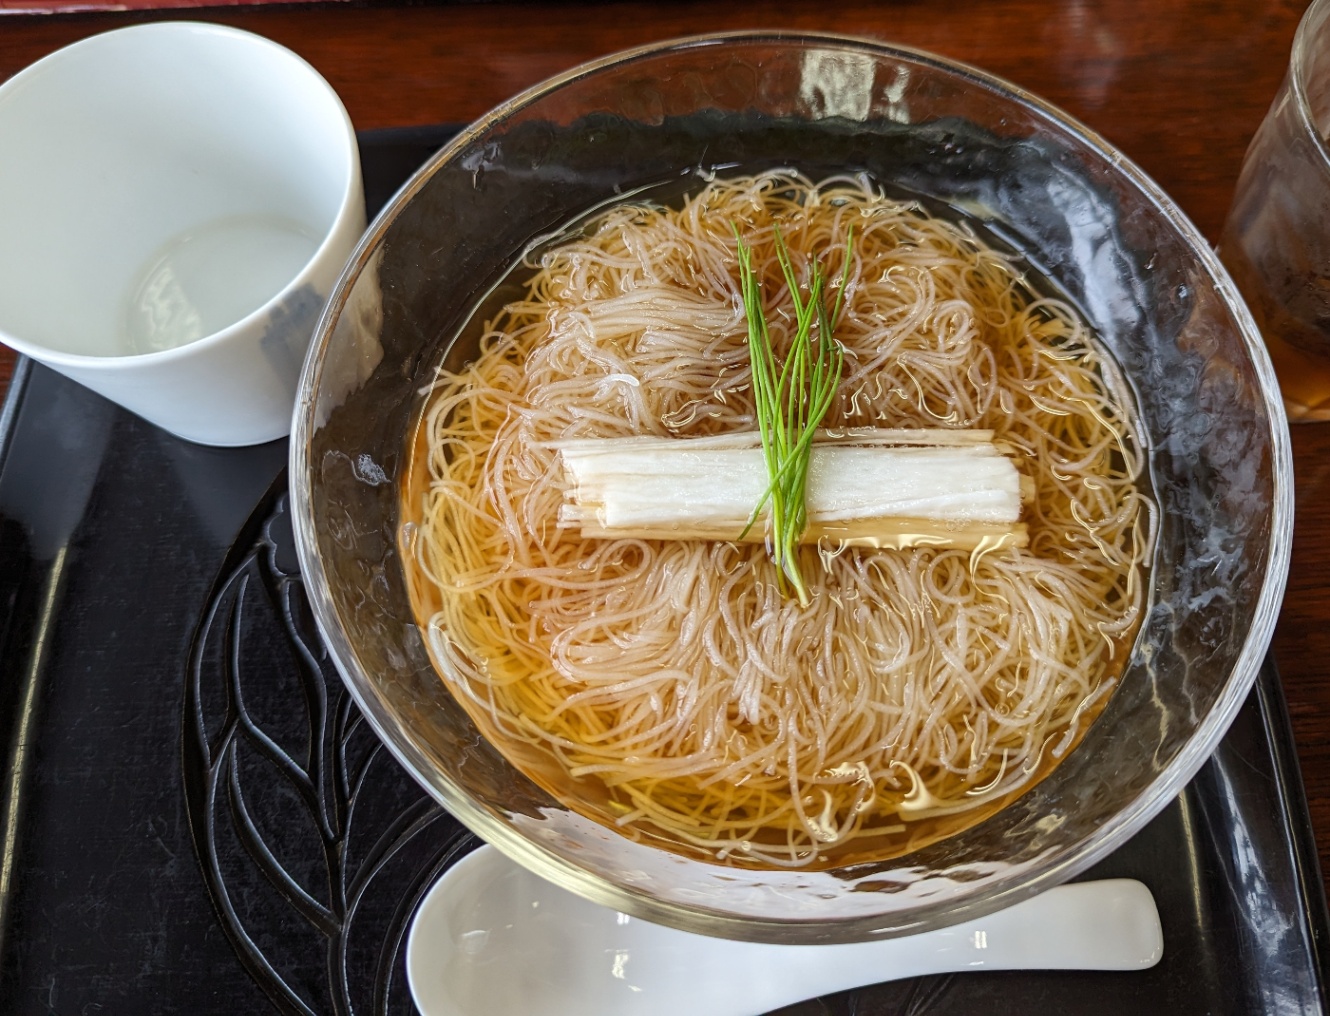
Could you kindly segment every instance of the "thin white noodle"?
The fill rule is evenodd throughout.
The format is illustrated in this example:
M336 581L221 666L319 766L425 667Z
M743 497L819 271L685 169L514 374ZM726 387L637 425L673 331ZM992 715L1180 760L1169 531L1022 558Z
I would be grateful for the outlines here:
M623 204L542 257L526 294L489 325L478 361L434 382L423 422L425 479L404 513L416 526L410 588L449 686L502 749L541 753L554 767L537 779L567 789L570 805L607 822L659 831L676 842L760 866L810 865L859 840L901 851L920 841L918 817L980 808L1040 778L1076 738L1115 679L1141 612L1153 507L1135 484L1144 467L1119 380L1072 308L1033 293L1010 262L958 227L881 196L862 180L841 177L818 185L790 172L714 181L677 209ZM774 259L776 222L802 273L813 256L826 256L829 277L839 280L847 228L855 231L845 308L835 336L847 348L845 379L827 426L986 428L1014 450L1034 484L1029 547L981 555L939 550L803 552L815 607L805 611L783 595L761 546L638 540L588 541L556 524L563 494L557 442L585 436L696 436L755 430L731 224L737 222L765 279L766 309L778 347L786 341L787 300Z

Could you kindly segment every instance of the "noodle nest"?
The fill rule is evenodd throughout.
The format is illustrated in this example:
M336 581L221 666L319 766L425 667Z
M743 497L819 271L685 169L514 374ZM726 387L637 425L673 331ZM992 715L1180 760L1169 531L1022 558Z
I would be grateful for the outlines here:
M883 195L860 177L813 182L789 171L712 181L674 208L634 202L613 207L538 258L525 293L486 326L477 359L457 373L442 371L427 394L406 510L410 592L444 680L496 746L575 810L653 841L753 866L823 866L846 857L897 855L977 820L1038 779L1073 746L1117 679L1139 620L1152 513L1136 482L1143 465L1122 382L1072 307L1034 292L1011 258L983 244L967 228ZM816 256L838 282L851 225L851 262L835 338L845 347L844 377L824 426L991 428L1032 483L1035 497L1023 508L1029 546L980 554L952 549L800 548L813 605L805 610L782 591L762 545L634 539L587 540L558 522L565 484L555 443L566 438L630 436L690 437L756 429L736 260L735 225L753 253L777 350L790 339L789 298L775 259L778 227L802 279Z

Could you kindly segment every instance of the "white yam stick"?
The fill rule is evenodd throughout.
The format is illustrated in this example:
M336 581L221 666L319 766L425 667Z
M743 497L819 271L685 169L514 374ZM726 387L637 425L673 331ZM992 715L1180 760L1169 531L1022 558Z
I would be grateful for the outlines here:
M810 460L806 499L809 524L801 542L832 541L856 546L893 547L931 545L983 550L1025 545L1026 534L1020 519L1023 481L1011 458L994 442L991 431L903 430L869 429L819 434ZM569 484L559 520L590 538L706 539L759 542L765 538L764 524L743 531L769 482L757 433L689 439L639 437L571 440L556 443Z

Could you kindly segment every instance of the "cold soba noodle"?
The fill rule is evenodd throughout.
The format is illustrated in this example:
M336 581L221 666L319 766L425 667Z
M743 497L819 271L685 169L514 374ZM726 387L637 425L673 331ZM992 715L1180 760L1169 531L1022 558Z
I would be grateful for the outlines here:
M1144 463L1121 383L1070 306L1035 294L1009 260L959 227L882 196L862 179L808 180L778 173L712 182L677 208L621 204L540 258L526 294L488 325L478 359L458 373L441 372L427 398L408 488L404 540L413 600L446 683L500 750L574 809L625 830L749 865L812 866L903 852L983 818L1041 776L1072 747L1118 678L1142 611L1152 512L1137 484ZM988 541L972 547L803 545L798 551L810 606L790 595L761 541L586 536L563 518L569 483L561 458L568 439L650 436L669 440L756 432L746 321L736 262L736 231L751 248L776 351L790 345L790 294L776 260L777 224L804 285L812 258L822 258L832 301L848 255L844 302L833 333L844 349L843 375L823 428L987 429L1025 477L1024 546Z

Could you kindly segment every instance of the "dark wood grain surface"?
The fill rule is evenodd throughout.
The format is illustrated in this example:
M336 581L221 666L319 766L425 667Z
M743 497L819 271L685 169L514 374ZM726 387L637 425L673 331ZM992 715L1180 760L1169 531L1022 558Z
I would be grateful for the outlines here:
M236 25L271 37L301 54L323 73L344 99L355 125L363 129L470 120L525 87L587 59L640 43L706 31L742 28L804 28L860 34L930 50L995 72L1061 107L1115 144L1170 193L1208 238L1217 238L1245 149L1283 75L1291 40L1305 3L1274 0L957 0L944 4L915 0L841 0L837 2L662 2L654 3L572 3L411 6L320 6L215 9L191 12L190 17ZM1330 863L1330 423L1294 427L1298 511L1290 582L1274 646L1290 706L1323 869ZM47 16L0 16L0 80L53 50L97 31L168 14L99 14ZM0 392L12 373L13 356L0 347Z

